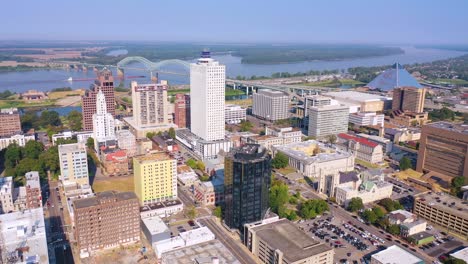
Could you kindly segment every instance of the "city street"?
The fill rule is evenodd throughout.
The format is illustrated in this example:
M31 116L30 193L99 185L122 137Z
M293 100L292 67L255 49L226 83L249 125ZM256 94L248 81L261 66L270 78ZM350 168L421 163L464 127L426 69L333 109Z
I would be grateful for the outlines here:
M211 218L205 218L203 219L199 219L198 222L207 227L214 233L216 238L221 241L226 248L230 250L233 255L243 264L256 264L255 256L248 252L247 248L239 242L234 240L228 232Z

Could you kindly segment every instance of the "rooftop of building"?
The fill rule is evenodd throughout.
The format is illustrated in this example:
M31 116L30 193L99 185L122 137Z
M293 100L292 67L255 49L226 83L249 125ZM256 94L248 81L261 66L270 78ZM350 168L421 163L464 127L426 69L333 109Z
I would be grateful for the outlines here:
M397 218L401 220L404 220L408 218L412 218L416 216L412 213L408 211L401 209L398 210L396 210L389 213L389 216L393 218Z
M353 91L341 91L339 92L329 92L324 94L324 95L332 97L338 100L350 100L363 103L363 102L380 101L384 101L389 100L388 97L383 96L375 94L361 92Z
M436 122L425 125L427 126L437 128L459 133L468 134L468 125L463 123L453 123L445 121L439 121L441 122Z
M391 68L386 70L381 73L368 84L365 86L374 89L378 89L384 91L388 91L398 87L410 87L423 88L414 77L405 69L398 63L395 63Z
M426 223L427 223L426 220L422 219L419 219L419 220L409 223L404 223L400 225L403 226L409 229L410 228Z
M346 140L352 140L359 143L370 147L373 148L377 147L379 144L376 143L369 140L365 138L354 136L349 134L341 133L337 135L339 136L337 137L342 138Z
M40 183L40 179L39 172L35 171L30 171L32 172L28 172L25 174L26 182L26 186L30 188L41 188Z
M91 207L100 205L103 202L109 199L113 199L115 201L119 201L130 200L134 199L136 200L138 199L135 193L133 192L122 192L110 191L106 191L104 192L96 193L95 197L86 198L73 201L73 204L75 209Z
M179 200L177 199L175 200L171 200L159 202L157 202L145 205L140 207L140 212L144 212L148 211L155 210L172 206L174 206L182 204L183 203Z
M313 239L288 220L286 219L281 219L281 220L266 224L257 226L252 228L252 231L256 232L256 235L268 244L272 248L281 250L286 258L290 262L294 262L319 254L323 253L332 249L324 244Z
M358 172L352 171L350 172L339 172L339 183L341 184L351 182L355 182L359 181L359 177L357 173Z
M389 143L390 141L390 139L389 139L375 135L371 135L360 133L356 135L359 137L364 138L365 138L375 141L383 143Z
M58 146L59 152L60 153L76 152L81 151L86 151L86 148L84 144L80 143L73 143L71 144L63 144Z
M377 260L381 263L389 263L410 264L416 264L423 263L423 260L422 260L414 255L403 249L395 245L393 245L384 250L372 255L372 259L373 258Z
M420 240L432 237L434 237L434 235L425 231L424 231L417 233L410 236L409 237L415 240Z
M166 232L170 232L170 231L169 227L165 224L161 218L157 216L150 216L152 217L148 217L141 219L141 220L145 226L152 235L161 233Z
M463 248L455 252L449 255L455 258L463 260L468 263L468 247Z
M348 152L329 147L322 143L314 140L308 140L310 141L296 142L279 146L275 146L276 149L293 158L304 162L309 164L317 162L319 163L334 160L349 158L352 154L348 153ZM315 154L314 152L317 147L319 148L319 152Z
M279 139L278 137L271 135L257 135L249 137L258 141L260 141L272 139Z
M134 157L134 160L141 164L145 163L149 163L161 161L174 160L174 159L164 152L156 152L158 153L153 153Z
M181 248L176 249L162 254L162 263L181 264L191 263L202 264L212 264L213 262L212 257L217 257L220 264L240 264L241 262L234 257L230 250L225 247L218 239L209 241L187 247Z
M0 114L8 115L9 114L16 114L18 113L18 109L16 108L4 108L0 110Z
M268 89L259 89L258 92L258 94L263 94L272 97L288 97L288 95L286 93L279 91Z
M441 192L434 192L430 191L428 192L422 193L415 196L415 202L422 202L432 207L452 214L460 217L464 219L468 219L468 201L466 201L448 194Z
M262 160L268 157L268 152L266 148L258 144L246 144L240 147L231 149L231 150L226 157L229 157L235 159L236 161L243 162L255 162L259 160Z
M342 104L338 104L336 105L330 105L316 106L308 108L311 110L323 111L338 110L349 109L349 106Z
M225 107L225 109L232 110L245 110L246 108L241 107L243 106L231 104L226 104Z

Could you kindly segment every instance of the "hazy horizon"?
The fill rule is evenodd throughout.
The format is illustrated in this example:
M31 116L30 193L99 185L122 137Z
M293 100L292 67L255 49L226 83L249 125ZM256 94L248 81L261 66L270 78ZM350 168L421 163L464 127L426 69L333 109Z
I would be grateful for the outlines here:
M201 1L178 1L136 2L102 0L96 2L89 0L68 2L55 0L43 1L30 1L21 0L3 2L4 13L0 18L0 22L5 26L0 29L0 41L113 41L160 42L248 44L370 44L386 45L458 44L468 44L467 24L468 18L465 13L468 8L468 1L458 0L448 2L440 0L430 1L417 0L413 1L396 0L391 2L367 0L357 1L318 1L294 0L285 3L281 1L252 1L242 0L231 2L209 0Z

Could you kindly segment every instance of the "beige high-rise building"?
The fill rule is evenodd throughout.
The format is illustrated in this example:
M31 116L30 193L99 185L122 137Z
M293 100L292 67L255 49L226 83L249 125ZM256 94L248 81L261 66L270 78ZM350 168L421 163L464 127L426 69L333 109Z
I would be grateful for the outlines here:
M168 86L165 82L157 84L138 84L136 81L131 83L132 94L133 116L133 122L136 127L141 128L163 125L170 123L168 111L167 90Z
M407 87L398 87L393 90L392 110L396 110L407 111L418 113L424 112L424 103L426 90L425 88Z
M66 144L58 146L61 175L60 179L63 181L68 181L77 183L81 185L84 184L89 184L89 179L87 159L87 154L85 145L81 143L77 143L73 144Z

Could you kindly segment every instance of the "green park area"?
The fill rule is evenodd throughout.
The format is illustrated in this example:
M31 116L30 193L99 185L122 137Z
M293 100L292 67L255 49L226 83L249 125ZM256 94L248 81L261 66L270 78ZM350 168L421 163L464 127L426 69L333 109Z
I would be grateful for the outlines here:
M440 78L432 81L433 83L440 84L449 84L465 86L468 85L468 81L467 80L459 79L448 79Z

